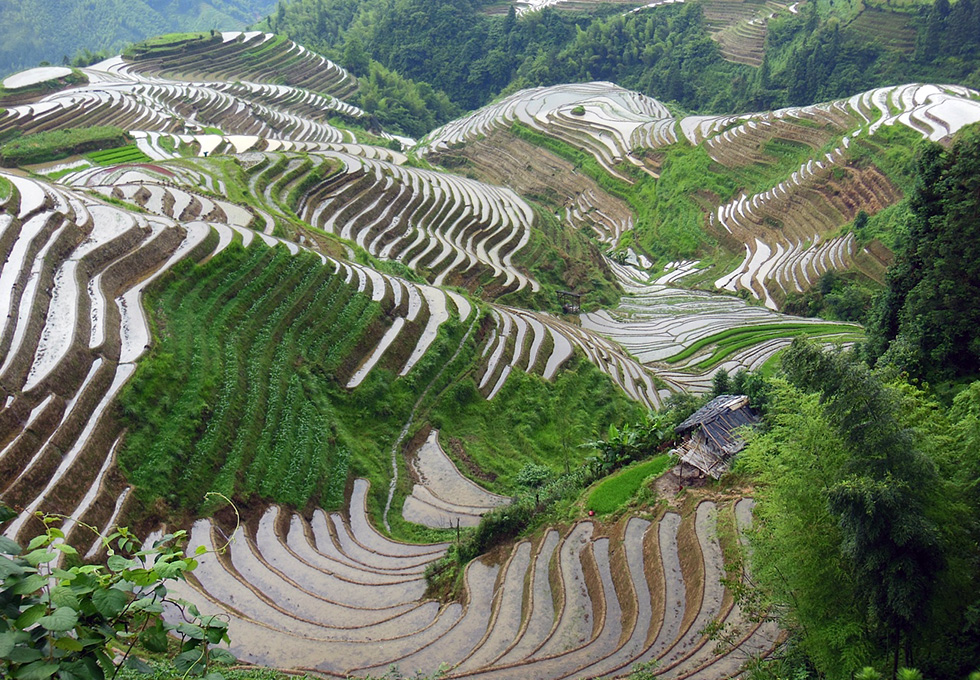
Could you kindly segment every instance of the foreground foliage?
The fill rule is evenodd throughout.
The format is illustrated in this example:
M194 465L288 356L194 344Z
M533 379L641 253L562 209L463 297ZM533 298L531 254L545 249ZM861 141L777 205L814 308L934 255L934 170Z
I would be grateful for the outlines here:
M164 536L151 547L144 546L126 529L118 529L104 539L108 554L107 565L78 565L76 549L65 543L58 517L45 517L44 530L24 548L0 535L0 673L15 680L45 680L53 676L61 680L102 680L115 677L121 665L144 673L151 669L132 653L135 648L160 653L169 651L171 635L180 638L180 651L172 661L174 669L185 677L207 675L209 680L221 680L221 674L213 670L214 662L234 662L234 656L214 645L228 641L226 622L213 616L201 616L195 606L168 593L166 581L180 579L198 565L193 557L185 555L181 548L186 532L181 531ZM180 612L184 620L176 625L163 620L164 606ZM13 516L8 509L0 505L0 522Z
M784 625L793 632L792 641L823 676L842 679L870 664L894 672L901 663L919 666L928 677L964 677L979 652L976 624L980 603L970 585L978 576L976 484L980 481L975 428L979 382L948 413L909 385L886 386L868 368L843 355L824 354L812 344L798 341L784 354L783 365L788 381L776 380L768 411L769 432L755 438L741 456L740 468L758 475L758 528L753 538L755 574Z

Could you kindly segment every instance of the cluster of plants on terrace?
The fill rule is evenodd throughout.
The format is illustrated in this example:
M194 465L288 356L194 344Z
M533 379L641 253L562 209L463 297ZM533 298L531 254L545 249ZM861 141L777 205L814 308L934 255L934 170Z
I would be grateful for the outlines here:
M841 274L834 270L828 270L818 280L816 285L803 293L790 293L782 307L783 311L790 314L864 323L871 308L872 301L878 287L869 282L858 274L851 272Z
M72 155L90 152L102 149L112 149L123 146L132 141L124 130L114 127L104 127L74 128L38 133L16 137L5 142L0 147L0 165L7 167L40 163L62 159Z

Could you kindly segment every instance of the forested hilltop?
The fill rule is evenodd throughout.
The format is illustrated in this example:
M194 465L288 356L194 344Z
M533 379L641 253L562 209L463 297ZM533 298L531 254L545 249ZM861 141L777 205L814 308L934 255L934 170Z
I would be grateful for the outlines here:
M902 6L855 2L815 2L793 5L792 13L777 3L727 3L717 0L655 6L623 15L632 5L570 2L518 15L503 5L475 0L280 0L275 12L257 27L285 34L328 55L365 79L359 103L386 124L416 135L506 93L528 87L605 79L698 113L727 113L803 105L847 96L874 87L914 81L980 85L980 13L973 0Z
M117 51L126 45L163 32L241 29L263 17L274 5L274 0L89 0L83 3L72 0L5 0L0 5L0 22L3 38L0 42L0 77L19 70L36 66L43 61L58 65L88 53Z

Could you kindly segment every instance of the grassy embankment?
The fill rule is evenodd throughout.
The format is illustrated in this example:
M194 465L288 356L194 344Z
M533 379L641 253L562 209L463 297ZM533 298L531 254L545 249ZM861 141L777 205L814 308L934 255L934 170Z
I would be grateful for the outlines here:
M650 459L636 463L604 479L593 487L586 502L586 507L601 515L609 514L617 511L634 497L648 478L659 476L671 467L675 459L668 455L659 455Z
M104 127L76 128L37 133L16 138L5 143L0 149L0 166L13 167L59 160L72 155L124 146L131 141L126 133L120 128L106 126Z

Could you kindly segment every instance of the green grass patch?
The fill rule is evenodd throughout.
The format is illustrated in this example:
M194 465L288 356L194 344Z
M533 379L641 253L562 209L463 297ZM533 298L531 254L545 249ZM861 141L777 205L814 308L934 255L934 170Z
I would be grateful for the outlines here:
M590 362L576 355L551 383L535 375L512 371L500 392L489 402L479 396L474 378L464 377L450 387L431 413L430 422L441 431L441 440L448 451L452 454L451 440L456 439L466 452L469 460L481 473L480 483L498 493L511 494L517 491L516 480L521 468L528 462L546 466L557 472L577 469L592 453L579 445L607 430L611 423L618 426L641 418L643 408L632 401Z
M152 160L135 145L126 145L91 153L84 155L87 159L101 166L108 166L126 163L146 163Z
M121 128L107 127L73 128L33 134L18 137L0 146L0 166L13 167L60 160L69 156L123 145L130 141L125 132Z
M189 47L201 47L211 42L218 42L222 39L219 33L213 36L209 33L199 32L191 32L189 33L173 33L156 36L130 46L122 53L124 57L132 60L157 56L180 50L184 51Z
M88 163L83 163L72 167L66 168L52 172L48 172L40 173L47 179L53 181L57 181L69 174L88 169L94 166Z
M10 182L4 178L0 177L0 200L5 201L10 197L12 190L12 186Z
M787 337L778 331L770 334L762 334L744 338L737 342L732 342L724 346L720 346L708 357L696 363L689 368L699 371L708 370L737 352L768 340ZM823 334L816 336L824 340L834 340L839 342L860 341L865 337L862 333L852 332L848 333L839 333Z
M604 479L595 486L589 495L587 502L587 508L601 515L613 513L623 507L628 501L634 497L647 478L659 476L673 465L673 456L663 454L646 461L634 464Z
M698 340L680 352L663 360L667 363L677 363L691 357L706 347L713 345L718 347L709 359L713 360L722 353L727 357L730 353L765 340L783 337L791 338L800 335L807 335L813 337L830 334L841 334L856 335L864 333L858 326L845 324L815 324L790 323L786 324L766 324L728 329ZM709 367L705 362L699 362L699 368Z

